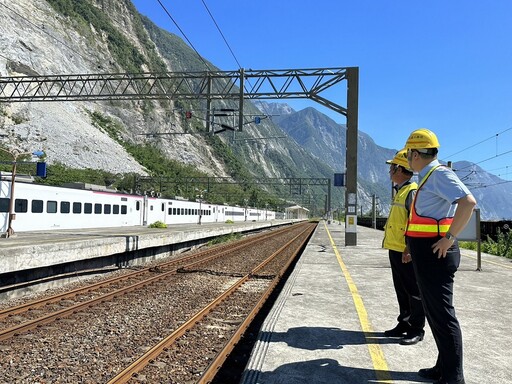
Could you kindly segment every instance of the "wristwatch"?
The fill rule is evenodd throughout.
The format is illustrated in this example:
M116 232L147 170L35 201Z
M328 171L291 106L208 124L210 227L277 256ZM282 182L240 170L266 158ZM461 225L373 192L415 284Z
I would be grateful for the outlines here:
M446 232L445 237L446 239L450 240L454 240L457 238L449 232Z

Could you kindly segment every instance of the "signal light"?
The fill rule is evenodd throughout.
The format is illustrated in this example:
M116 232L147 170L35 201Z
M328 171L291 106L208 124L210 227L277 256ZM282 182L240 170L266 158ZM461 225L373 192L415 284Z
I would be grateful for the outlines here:
M192 118L192 112L190 111L186 111L185 114L186 119L188 119Z

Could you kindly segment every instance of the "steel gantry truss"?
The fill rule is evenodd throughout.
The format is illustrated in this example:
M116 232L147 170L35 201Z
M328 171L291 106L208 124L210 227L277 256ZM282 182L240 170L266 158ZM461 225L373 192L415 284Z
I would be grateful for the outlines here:
M245 99L289 99L308 98L347 117L346 180L346 197L345 202L347 221L345 241L346 245L356 245L357 240L355 227L357 198L358 91L359 71L357 67L272 70L252 70L188 72L95 74L31 76L0 77L0 102L82 101L99 100L182 99L206 99L207 107L206 129L210 131L210 114L212 101L229 99L238 100L239 106L238 129L242 130L243 122L243 108ZM343 81L347 81L347 106L345 107L321 95L325 90Z
M295 187L299 189L299 194L302 194L302 188L310 186L326 186L328 193L328 200L330 203L331 187L331 179L327 178L254 178L250 180L234 180L229 177L186 177L182 178L155 176L137 176L134 187L135 190L141 190L145 183L157 188L157 192L162 192L165 185L199 185L206 188L209 193L215 184L237 184L252 183L262 185L287 186L291 188Z

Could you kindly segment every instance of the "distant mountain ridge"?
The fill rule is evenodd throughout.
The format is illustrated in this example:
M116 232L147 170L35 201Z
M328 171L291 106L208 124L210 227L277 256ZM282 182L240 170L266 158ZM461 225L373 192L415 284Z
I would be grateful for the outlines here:
M313 108L306 108L297 112L285 103L273 103L259 102L255 105L263 112L277 114L272 119L277 124L301 146L314 156L323 161L332 168L333 172L345 172L346 126L340 124ZM376 144L370 136L363 132L359 131L358 148L358 198L366 212L371 206L371 197L374 193L378 197L380 214L386 216L389 212L391 196L391 185L386 161L394 156L396 149L385 148ZM482 220L487 221L507 220L512 218L512 191L511 184L500 178L485 171L477 165L465 161L454 163L452 167L461 179L469 188L477 200Z
M192 166L208 175L242 179L243 174L265 178L332 178L334 173L345 171L346 128L311 107L297 112L287 104L255 102L262 112L271 116L260 123L244 126L243 132L225 132L214 136L204 134L205 122L199 111L205 110L206 102L177 100L73 101L49 103L1 103L0 108L0 135L5 148L44 149L48 165L59 163L69 167L100 169L116 174L129 173L148 174L148 169L127 152L125 144L156 148L167 158ZM180 38L159 28L148 19L140 15L129 0L85 0L73 2L18 0L10 3L9 10L0 13L0 50L0 72L2 76L41 75L167 71L205 71L205 61ZM358 143L358 202L362 213L369 213L373 195L378 196L378 211L383 216L388 215L391 190L386 162L396 151L378 146L368 135L360 131ZM473 190L479 202L485 220L512 218L510 186L475 167L470 173L460 165L462 175L478 185ZM298 192L286 190L282 198L298 203L307 196L311 197L308 208L316 205L315 214L323 212L325 190L301 187ZM337 210L343 203L343 188L333 188L331 207ZM97 122L98 118L112 123L115 135ZM247 102L245 107L250 115L259 111ZM224 100L219 100L215 108L232 107ZM186 119L182 111L194 110L194 118Z

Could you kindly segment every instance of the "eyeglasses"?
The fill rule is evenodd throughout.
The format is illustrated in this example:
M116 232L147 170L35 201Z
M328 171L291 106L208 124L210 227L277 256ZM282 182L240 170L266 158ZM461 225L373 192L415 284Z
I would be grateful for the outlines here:
M407 151L407 156L409 156L409 154L413 152L426 154L430 152L429 151L428 149L414 149L408 148Z

